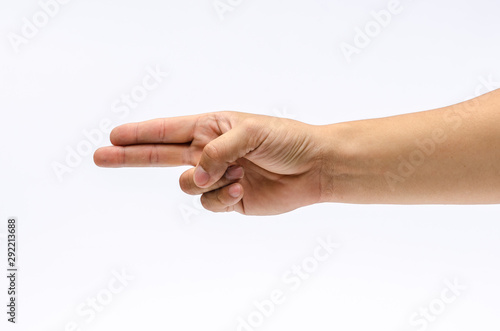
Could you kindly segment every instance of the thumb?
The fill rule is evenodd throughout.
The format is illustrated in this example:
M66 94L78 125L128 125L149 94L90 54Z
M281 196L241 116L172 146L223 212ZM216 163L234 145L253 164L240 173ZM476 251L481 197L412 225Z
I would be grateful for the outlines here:
M260 144L259 140L249 127L245 125L240 125L235 127L208 143L204 148L199 162L194 172L194 183L201 188L209 187L218 181L224 174L229 165L255 149Z

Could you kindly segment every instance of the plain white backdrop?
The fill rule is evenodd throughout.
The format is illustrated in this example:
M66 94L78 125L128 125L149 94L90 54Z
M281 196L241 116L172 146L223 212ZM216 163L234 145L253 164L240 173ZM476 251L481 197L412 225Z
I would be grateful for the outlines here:
M467 1L400 0L396 14L380 19L380 11L387 9L391 1L265 0L117 1L12 1L0 0L0 262L2 276L6 268L6 221L9 216L19 217L19 265L18 324L7 323L7 278L0 280L0 330L96 331L101 330L251 330L240 321L254 318L252 330L375 330L394 331L425 330L499 330L500 263L500 206L408 206L321 204L274 217L247 217L236 214L215 214L201 210L197 199L185 195L178 186L178 178L185 168L102 169L93 165L92 154L97 147L109 145L108 132L102 133L101 125L112 127L127 122L221 110L230 110L289 117L316 125L425 110L453 104L500 86L499 2L489 0ZM324 261L311 265L320 238L329 238L341 245ZM296 289L284 282L283 275L305 262L310 271ZM266 316L254 304L265 302L278 290L285 296ZM444 303L441 296L448 282L459 282L461 289L452 302ZM347 58L342 50L347 43L358 50ZM369 41L359 33L367 28ZM124 272L130 279L119 279Z

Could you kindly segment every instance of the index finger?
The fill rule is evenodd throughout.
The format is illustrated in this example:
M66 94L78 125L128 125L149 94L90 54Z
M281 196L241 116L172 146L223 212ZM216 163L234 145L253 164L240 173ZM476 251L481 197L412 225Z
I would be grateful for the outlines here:
M185 143L193 141L193 134L196 123L201 115L191 115L189 116L184 116L167 118L155 119L141 122L124 124L114 128L110 134L110 139L112 144L121 146L125 145L144 144L167 143Z

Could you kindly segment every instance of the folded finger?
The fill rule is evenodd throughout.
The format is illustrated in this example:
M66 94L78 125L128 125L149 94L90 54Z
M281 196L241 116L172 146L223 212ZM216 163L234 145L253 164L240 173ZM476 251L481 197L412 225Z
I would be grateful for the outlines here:
M179 179L179 183L182 190L187 194L196 195L215 190L234 182L244 177L244 171L242 167L238 165L231 165L226 171L223 177L211 186L207 188L201 188L197 186L194 182L194 178L193 176L195 168L189 169L182 174Z
M216 190L204 193L201 197L201 203L205 209L215 212L224 212L233 211L238 209L238 205L243 197L243 188L241 184L237 183L232 184Z

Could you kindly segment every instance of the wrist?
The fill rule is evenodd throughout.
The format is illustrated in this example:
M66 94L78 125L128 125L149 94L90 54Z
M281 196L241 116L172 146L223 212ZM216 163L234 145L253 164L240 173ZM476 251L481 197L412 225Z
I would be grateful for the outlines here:
M349 151L348 153L347 139L344 137L348 135L346 128L342 123L318 126L316 132L318 136L320 159L320 202L337 202L341 200L341 188L342 182L341 178L347 176L348 169L346 167Z
M363 129L364 121L357 121L353 122L345 122L321 126L318 131L320 137L321 171L320 170L321 195L320 202L343 202L348 203L359 202L363 195L363 188L368 182L372 182L374 177L378 177L378 163L375 155L371 155L370 148L370 141L374 137L368 137L362 132L366 132L367 128Z

